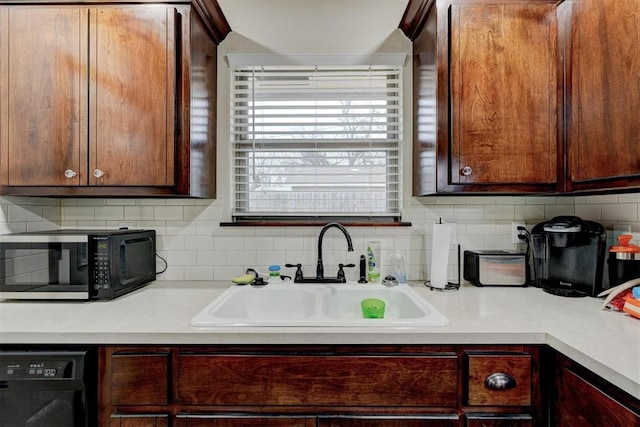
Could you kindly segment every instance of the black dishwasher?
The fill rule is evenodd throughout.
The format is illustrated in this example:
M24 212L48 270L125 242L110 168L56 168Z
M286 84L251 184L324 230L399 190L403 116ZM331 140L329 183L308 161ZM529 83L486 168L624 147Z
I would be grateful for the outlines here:
M0 427L89 427L97 424L97 397L95 352L90 349L58 350L9 350L2 348L0 352Z

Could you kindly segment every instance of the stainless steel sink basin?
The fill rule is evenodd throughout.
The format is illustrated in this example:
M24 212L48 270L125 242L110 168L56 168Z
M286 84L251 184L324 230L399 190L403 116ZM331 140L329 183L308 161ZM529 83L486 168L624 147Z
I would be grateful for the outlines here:
M197 327L246 326L265 326L380 327L446 326L450 321L408 285L389 287L377 284L295 284L270 284L262 287L242 286L233 286L226 290L203 309L190 321L190 325ZM365 298L381 298L386 304L384 318L378 319L363 318L360 303Z

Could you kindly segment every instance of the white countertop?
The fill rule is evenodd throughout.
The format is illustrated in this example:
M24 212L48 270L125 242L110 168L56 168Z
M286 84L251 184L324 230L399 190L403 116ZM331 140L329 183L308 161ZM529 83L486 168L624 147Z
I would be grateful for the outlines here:
M417 283L414 288L449 319L451 325L440 327L390 328L312 327L222 327L211 329L199 329L189 326L189 320L230 285L222 282L156 282L144 288L111 301L81 302L43 301L0 301L0 343L9 344L150 344L163 345L178 344L189 345L212 344L547 344L636 397L640 399L640 321L622 313L599 310L603 300L592 298L566 298L548 294L537 288L475 287L467 284L457 291L432 291Z

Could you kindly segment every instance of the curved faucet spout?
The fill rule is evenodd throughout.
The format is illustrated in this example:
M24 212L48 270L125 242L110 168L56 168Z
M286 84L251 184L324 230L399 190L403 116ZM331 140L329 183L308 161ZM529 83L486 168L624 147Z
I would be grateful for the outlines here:
M346 238L349 252L353 252L354 251L351 238L348 232L345 227L338 223L332 222L334 223L329 223L323 227L319 235L318 240L318 257L316 275L317 279L324 279L324 272L322 250L323 237L327 230L331 228L338 228L343 234Z

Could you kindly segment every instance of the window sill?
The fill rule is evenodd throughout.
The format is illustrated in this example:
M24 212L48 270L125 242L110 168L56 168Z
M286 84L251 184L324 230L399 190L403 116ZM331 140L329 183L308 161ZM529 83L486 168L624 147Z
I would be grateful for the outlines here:
M311 219L307 220L299 219L294 220L244 220L233 222L224 222L220 223L220 227L296 227L323 226L331 222L337 222L346 227L408 227L412 225L411 222L397 221L369 221L339 220L331 219L315 220Z

